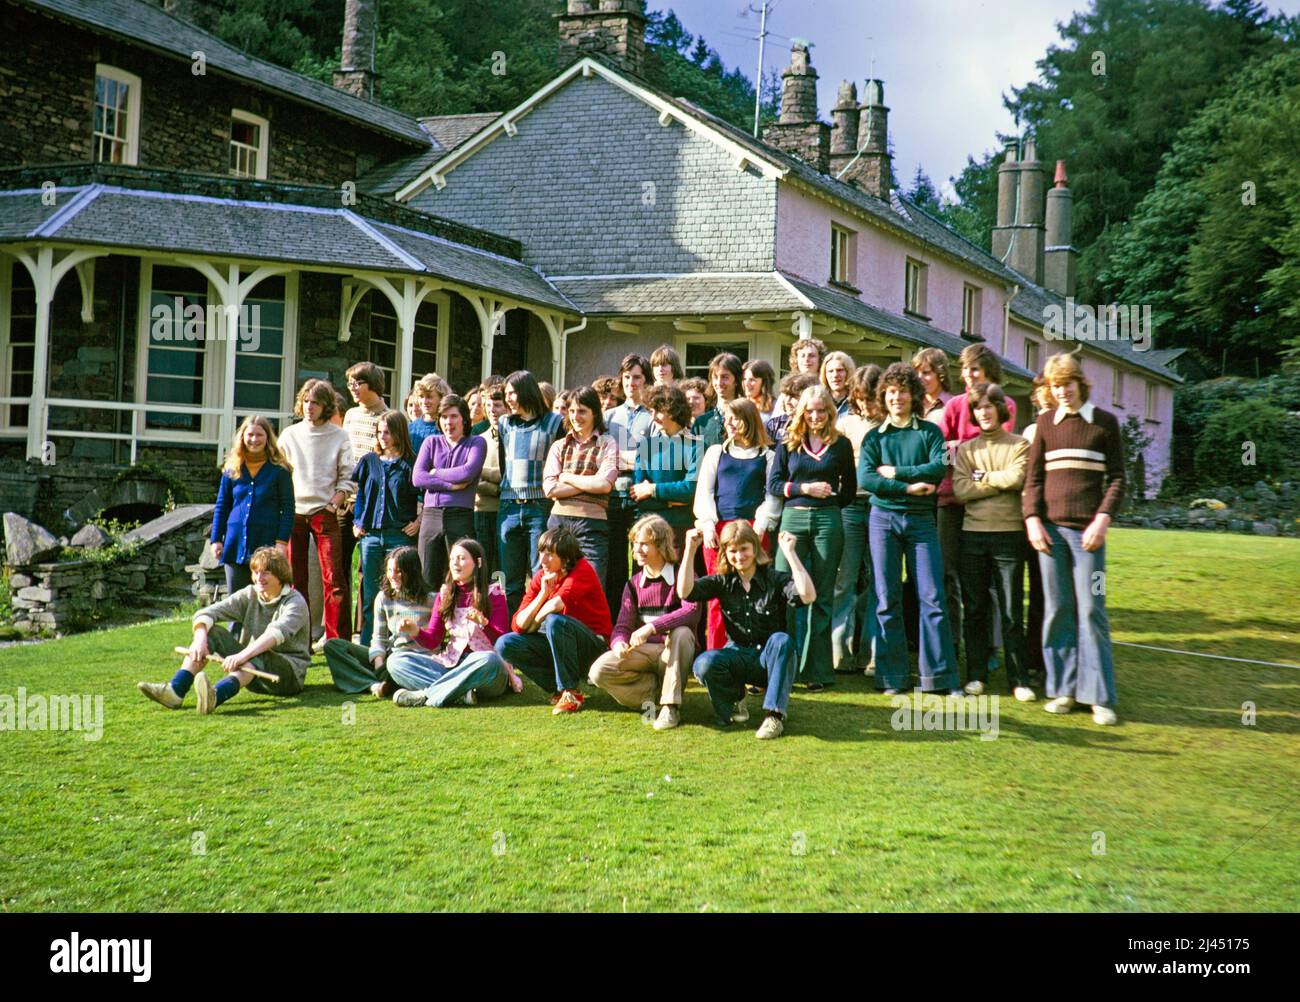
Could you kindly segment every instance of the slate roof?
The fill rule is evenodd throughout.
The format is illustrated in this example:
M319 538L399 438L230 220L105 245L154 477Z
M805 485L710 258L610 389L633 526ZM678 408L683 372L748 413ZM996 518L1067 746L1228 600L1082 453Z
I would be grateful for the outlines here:
M425 116L418 119L421 125L444 151L450 151L491 123L499 118L501 113L491 112L435 116Z
M428 135L430 146L426 150L379 165L361 177L358 182L359 189L375 194L391 196L434 164L442 157L499 117L499 113L474 113L468 114L423 117L418 121Z
M552 278L552 283L584 313L594 315L696 315L799 310L807 307L774 272L722 274Z
M1185 353L1185 349L1157 349L1139 350L1131 340L1112 340L1099 338L1093 341L1047 341L1049 348L1059 344L1063 351L1082 343L1085 352L1092 351L1181 384L1183 379L1167 367L1168 363ZM1049 306L1059 306L1063 312L1066 304L1064 298L1021 277L1022 290L1011 302L1011 312L1015 318L1042 333ZM1082 304L1075 303L1076 318Z
M848 294L816 285L787 274L787 279L798 291L812 302L816 310L836 316L855 324L897 337L919 346L940 348L951 356L959 355L971 342L947 333L920 321L897 315L866 303ZM1005 371L1026 381L1032 381L1034 373L1004 358L1003 367Z
M94 185L59 189L64 212L52 214L39 211L40 189L0 193L0 229L7 239L69 242L210 256L214 255L396 273L425 274L572 314L575 308L534 269L516 260L434 236L368 219L348 209L249 201ZM35 223L29 230L18 232L16 223Z
M336 114L358 124L425 148L430 138L416 119L245 53L216 36L143 0L12 0L21 5L82 26L98 34L116 37L130 44L148 47L190 63L194 51L203 51L210 71L243 79L255 85Z

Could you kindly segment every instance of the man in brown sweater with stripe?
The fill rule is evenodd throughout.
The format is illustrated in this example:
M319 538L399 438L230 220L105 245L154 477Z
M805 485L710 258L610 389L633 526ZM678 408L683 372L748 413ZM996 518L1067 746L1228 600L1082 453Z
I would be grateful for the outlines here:
M1046 605L1042 641L1047 677L1048 713L1069 713L1078 702L1091 705L1095 724L1117 724L1113 664L1105 597L1105 536L1112 517L1120 511L1124 487L1124 456L1118 418L1088 402L1090 384L1073 354L1057 354L1048 360L1043 374L1057 407L1040 415L1029 454L1022 508L1030 543L1039 554Z

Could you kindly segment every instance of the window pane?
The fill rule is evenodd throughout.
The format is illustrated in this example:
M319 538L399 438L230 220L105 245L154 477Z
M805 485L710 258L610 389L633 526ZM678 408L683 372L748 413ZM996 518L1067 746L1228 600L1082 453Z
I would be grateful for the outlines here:
M165 376L149 376L147 382L149 403L170 403L198 406L202 403L202 383L198 380Z
M249 355L239 355L236 359L236 379L274 383L278 386L280 380L282 361L280 357L265 357Z
M278 410L280 406L280 388L278 384L270 385L259 383L237 383L235 390L235 407L240 408L248 408L260 411L265 410Z
M391 369L395 367L396 355L395 345L372 341L370 347L370 361L383 368Z
M31 372L34 367L34 347L14 345L11 350L12 370Z
M264 322L258 330L258 337L255 351L258 354L279 356L283 354L283 331L275 328L268 328ZM254 350L251 346L252 342L240 339L239 354L252 353ZM251 335L251 331L243 336L247 338Z
M748 360L749 347L747 342L724 343L720 342L687 343L684 364L687 377L697 376L707 379L708 365L717 354L729 352L740 358L742 364Z
M194 378L201 378L203 374L203 353L199 351L167 350L155 348L149 352L147 370L150 375L175 376Z

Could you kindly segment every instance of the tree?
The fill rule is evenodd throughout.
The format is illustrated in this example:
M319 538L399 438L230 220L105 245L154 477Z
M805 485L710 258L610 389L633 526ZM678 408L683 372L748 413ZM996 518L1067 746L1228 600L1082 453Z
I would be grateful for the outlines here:
M928 175L924 170L922 166L918 164L913 177L911 188L906 191L906 197L926 211L933 215L941 215L943 207L939 195Z

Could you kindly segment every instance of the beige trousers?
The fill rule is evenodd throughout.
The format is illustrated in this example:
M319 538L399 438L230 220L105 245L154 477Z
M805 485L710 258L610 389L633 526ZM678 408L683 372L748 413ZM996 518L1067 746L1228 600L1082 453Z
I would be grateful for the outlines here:
M690 627L678 627L671 632L667 644L648 642L621 655L609 650L594 662L589 673L590 682L609 693L619 704L639 710L647 700L654 701L657 689L660 703L680 706L685 675L690 669L696 650L695 633Z

